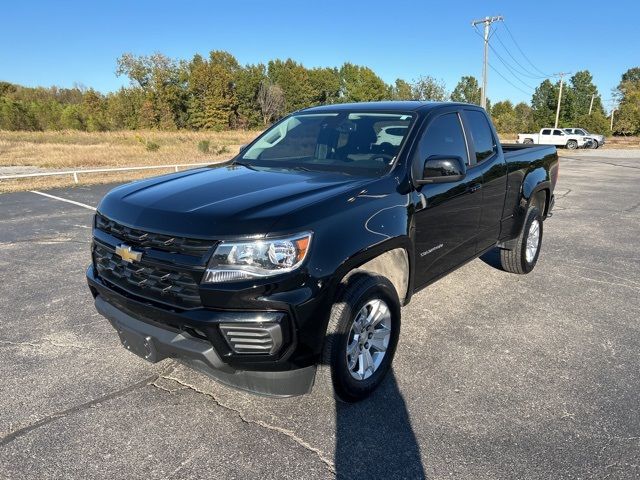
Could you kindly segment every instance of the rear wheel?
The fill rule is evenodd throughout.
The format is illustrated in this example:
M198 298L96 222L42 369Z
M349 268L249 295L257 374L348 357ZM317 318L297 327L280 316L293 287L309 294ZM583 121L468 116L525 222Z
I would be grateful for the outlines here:
M578 148L578 144L576 140L569 140L566 145L567 148L573 150Z
M394 287L388 279L375 275L355 274L343 286L342 294L332 307L323 354L322 374L330 383L338 400L349 402L356 402L369 396L379 385L390 368L398 340L400 328L400 304Z
M521 232L515 242L515 246L512 250L502 249L500 253L501 267L508 272L520 274L526 274L533 270L537 262L540 252L542 242L543 228L543 221L540 209L536 205L532 205L527 212L525 223Z
M531 139L528 138L523 141L524 144L532 144L534 143L532 139Z

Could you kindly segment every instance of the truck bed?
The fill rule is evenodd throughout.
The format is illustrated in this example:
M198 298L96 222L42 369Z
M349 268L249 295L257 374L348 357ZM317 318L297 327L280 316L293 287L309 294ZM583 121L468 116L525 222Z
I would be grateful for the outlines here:
M505 144L503 142L502 147L505 158L507 162L513 161L516 159L519 161L540 159L549 155L553 156L557 155L557 150L555 146L551 145Z

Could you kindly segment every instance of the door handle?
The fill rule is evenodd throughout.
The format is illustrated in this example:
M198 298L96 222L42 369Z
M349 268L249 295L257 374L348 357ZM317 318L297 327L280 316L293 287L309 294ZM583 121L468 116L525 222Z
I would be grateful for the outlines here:
M467 190L469 193L473 193L481 189L482 188L482 184L478 183L474 184L473 184L468 187Z

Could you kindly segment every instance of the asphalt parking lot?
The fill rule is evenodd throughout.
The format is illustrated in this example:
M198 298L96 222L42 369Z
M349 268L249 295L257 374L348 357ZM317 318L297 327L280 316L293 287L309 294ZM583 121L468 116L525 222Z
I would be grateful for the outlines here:
M91 209L112 185L59 189L45 193L85 205L70 203L29 192L0 194L0 478L303 478L640 478L640 155L617 158L604 152L561 159L555 215L545 224L541 261L529 276L517 276L497 270L492 254L473 262L416 295L403 312L403 328L392 375L372 398L353 406L338 404L321 387L308 396L286 399L268 399L234 391L169 360L152 366L123 349L109 323L97 314L83 276L89 261Z

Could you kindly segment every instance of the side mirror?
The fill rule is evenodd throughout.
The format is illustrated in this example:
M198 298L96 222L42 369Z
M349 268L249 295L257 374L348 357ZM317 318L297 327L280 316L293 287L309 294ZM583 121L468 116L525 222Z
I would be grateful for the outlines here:
M422 178L417 180L418 184L444 183L460 181L466 176L466 165L462 158L458 156L434 155L426 159L424 165Z

